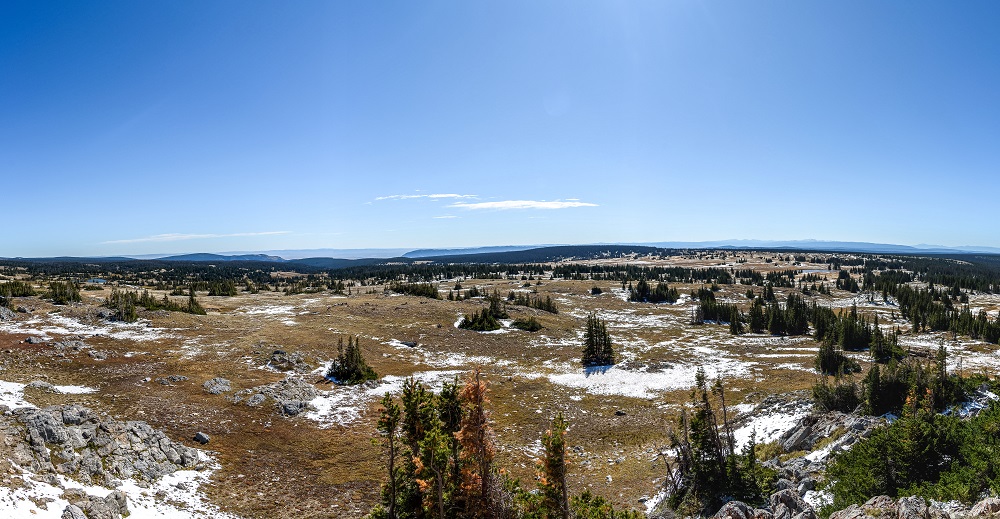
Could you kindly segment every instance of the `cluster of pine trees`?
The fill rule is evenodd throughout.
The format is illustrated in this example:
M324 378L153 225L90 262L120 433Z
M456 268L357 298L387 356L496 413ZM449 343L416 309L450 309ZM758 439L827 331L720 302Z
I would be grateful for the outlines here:
M338 340L338 355L332 362L326 373L326 377L342 385L354 385L378 378L376 371L368 365L363 356L358 338L349 336L346 348L342 337Z
M666 282L657 283L655 287L648 283L645 278L641 278L633 288L631 282L628 289L629 293L629 300L635 302L662 303L675 303L679 297L678 291L674 288L670 288Z
M540 310L555 314L557 315L558 311L550 296L546 296L544 300L539 296L534 296L524 293L517 293L510 291L507 298L508 303L518 306L523 306Z
M826 473L827 479L833 483L829 488L833 496L832 510L862 503L874 496L887 495L893 498L906 495L919 495L943 501L954 500L973 502L997 490L1000 479L1000 406L994 405L969 420L962 420L953 413L943 414L938 412L939 398L932 389L921 392L916 386L904 395L899 412L901 416L888 426L876 428L871 436L832 459Z
M32 285L27 282L14 280L0 284L0 306L10 307L14 297L26 297L35 295L36 293Z
M735 499L753 505L762 503L770 493L771 484L775 478L774 472L760 465L757 460L755 441L752 437L742 453L738 453L726 406L723 385L719 380L710 389L704 370L699 368L696 375L696 384L691 396L690 410L683 410L679 418L679 430L670 431L671 446L676 455L674 463L667 461L667 486L669 505L683 516L711 516L727 500ZM712 402L713 397L718 401L718 412Z
M440 295L438 291L437 286L431 283L408 283L394 282L387 285L386 290L393 292L408 295L424 297L434 299L440 299Z
M498 293L495 292L485 298L489 306L469 315L464 315L459 324L459 328L477 331L490 331L502 328L500 321L498 320L510 318L505 305Z
M208 296L220 296L231 297L236 296L238 293L235 280L230 279L216 281L208 283Z
M587 493L571 499L567 485L566 440L567 423L559 414L542 437L543 455L538 462L537 492L528 491L497 466L495 440L488 408L489 400L487 383L478 369L459 386L458 380L444 386L440 394L435 395L413 379L406 380L398 405L390 394L383 398L378 430L385 453L387 473L381 491L380 501L368 515L368 519L537 519L602 518L641 519L639 512L614 510L610 503Z
M615 364L615 355L612 342L607 331L606 323L593 313L588 316L586 326L584 333L584 347L581 361L584 367L599 366L606 366Z
M529 316L526 318L519 318L514 320L512 324L513 327L524 331L533 332L541 330L543 327L534 316Z
M977 315L973 316L970 309L964 305L960 311L954 308L954 301L962 296L956 297L953 292L935 290L932 286L925 290L904 285L896 287L893 293L900 307L901 314L911 322L916 331L949 331L993 343L1000 342L1000 314L995 320L990 320L984 311L980 311Z
M140 293L136 291L113 289L102 305L115 311L115 319L126 322L135 322L138 318L138 308L143 308L150 311L162 310L189 313L199 315L205 315L206 311L196 300L193 287L189 287L188 294L188 299L185 304L177 303L173 301L166 295L159 299L153 297L149 290L144 290Z
M61 305L69 304L71 302L81 302L82 300L78 285L71 281L52 281L49 285L49 289L44 296L45 297L52 300L54 304Z

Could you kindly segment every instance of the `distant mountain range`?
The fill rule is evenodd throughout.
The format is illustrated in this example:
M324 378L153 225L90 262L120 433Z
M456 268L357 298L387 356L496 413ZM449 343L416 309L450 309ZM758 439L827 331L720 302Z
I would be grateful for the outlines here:
M217 263L228 262L289 263L321 269L328 269L388 263L412 263L416 261L428 261L466 263L524 263L553 261L573 257L596 257L634 253L647 254L659 249L763 249L797 251L950 255L981 254L1000 255L1000 248L981 246L964 246L950 247L922 244L913 246L864 242L852 242L809 240L776 241L772 240L721 240L696 242L656 242L636 244L538 245L517 245L436 249L324 249L229 253L198 253L175 255L149 255L129 257L66 257L44 258L5 258L13 261L96 263L127 262L141 260L171 262L200 262Z

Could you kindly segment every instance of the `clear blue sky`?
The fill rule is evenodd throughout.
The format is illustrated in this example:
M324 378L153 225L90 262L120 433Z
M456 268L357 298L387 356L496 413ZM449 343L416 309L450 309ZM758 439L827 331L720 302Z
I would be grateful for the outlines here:
M299 248L410 247L728 239L818 239L1000 246L997 212L1000 189L1000 2L847 1L450 2L33 1L0 3L0 176L4 196L0 256L94 255Z

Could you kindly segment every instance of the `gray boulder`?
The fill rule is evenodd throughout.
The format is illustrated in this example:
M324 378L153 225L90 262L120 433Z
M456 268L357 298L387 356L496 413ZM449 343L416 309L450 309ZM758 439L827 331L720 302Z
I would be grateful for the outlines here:
M802 498L794 489L786 489L775 493L770 496L769 500L774 519L815 519L815 513L812 507L802 499Z
M723 506L714 516L715 519L754 519L754 509L742 502L738 501L730 501Z
M16 316L15 312L10 309L6 307L0 307L0 321L8 321L15 320Z
M898 519L931 519L929 509L927 503L923 498L914 496L900 498L897 503Z
M23 342L30 344L41 344L45 343L45 339L41 337L34 336L30 336Z
M73 504L69 504L63 511L61 515L61 519L88 519L81 508Z
M211 394L220 394L232 391L230 380L219 377L217 377L207 381L203 384L203 388Z
M202 432L197 432L193 438L193 440L199 443L204 445L210 442L210 436Z

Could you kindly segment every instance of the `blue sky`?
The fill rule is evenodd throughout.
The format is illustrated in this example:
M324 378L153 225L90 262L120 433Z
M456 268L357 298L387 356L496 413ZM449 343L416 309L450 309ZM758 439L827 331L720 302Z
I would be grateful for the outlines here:
M990 1L799 2L790 0L743 2L458 2L182 2L5 2L0 5L0 175L4 197L0 256L96 255L301 248L430 247L536 243L633 242L730 239L817 239L1000 246L996 209L1000 186L1000 4Z

